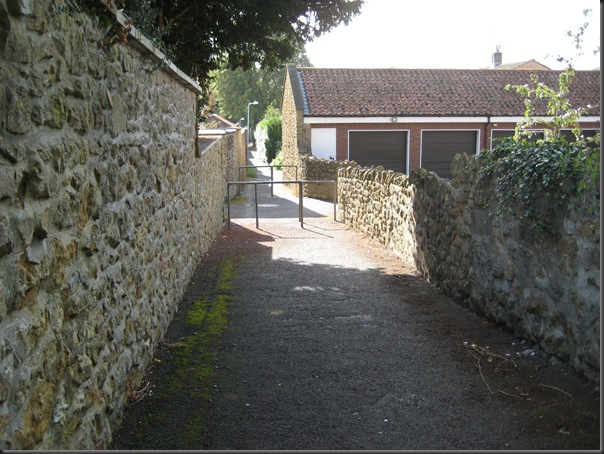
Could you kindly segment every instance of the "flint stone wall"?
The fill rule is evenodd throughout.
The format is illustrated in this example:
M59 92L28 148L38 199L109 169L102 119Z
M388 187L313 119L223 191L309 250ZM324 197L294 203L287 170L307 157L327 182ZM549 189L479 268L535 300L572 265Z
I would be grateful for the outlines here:
M140 386L141 374L172 318L197 263L223 226L226 182L238 173L239 139L232 135L202 151L196 147L196 101L198 87L172 67L158 70L154 52L131 37L130 43L103 50L104 30L67 1L41 2L22 0L0 0L0 449L87 449L107 447L129 393Z
M468 307L512 329L518 335L535 341L546 351L561 358L595 382L599 382L600 352L600 237L598 216L579 211L558 213L559 223L555 235L536 235L512 216L491 216L485 205L489 188L478 186L475 181L480 158L461 155L456 157L452 165L453 178L449 181L423 169L415 170L408 176L379 168L354 167L338 170L338 196L339 216L346 223L391 248L432 283Z

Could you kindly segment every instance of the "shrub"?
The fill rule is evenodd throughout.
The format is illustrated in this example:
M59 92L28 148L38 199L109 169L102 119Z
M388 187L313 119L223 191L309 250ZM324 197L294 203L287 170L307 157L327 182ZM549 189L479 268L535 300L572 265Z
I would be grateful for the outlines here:
M270 164L274 159L281 148L282 136L281 116L277 114L272 116L266 117L259 123L256 129L256 134L258 149L262 150L263 147L266 158L266 162Z

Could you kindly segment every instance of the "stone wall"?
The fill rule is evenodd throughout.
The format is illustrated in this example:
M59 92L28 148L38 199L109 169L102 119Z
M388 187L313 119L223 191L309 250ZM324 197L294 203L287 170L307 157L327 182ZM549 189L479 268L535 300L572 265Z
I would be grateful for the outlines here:
M89 449L106 446L131 390L139 388L141 375L169 324L197 263L223 226L226 183L237 174L238 162L237 138L232 135L202 151L196 147L196 101L199 87L171 65L157 70L158 52L132 36L128 43L103 50L104 30L67 1L44 2L0 0L0 449Z
M512 216L493 216L485 206L488 189L475 184L479 157L456 156L452 166L453 179L441 179L434 173L419 169L407 176L378 168L352 167L340 170L338 177L339 217L347 224L390 247L405 260L415 265L419 272L444 292L472 309L508 326L518 335L539 343L544 350L563 359L595 382L599 381L600 353L600 243L599 217L580 211L559 213L560 222L555 234L536 235Z
M327 160L308 155L304 155L300 159L299 179L310 181L331 180L337 181L338 169L357 165L354 161L343 161ZM334 195L334 185L330 183L310 183L304 185L304 197L309 197L329 201L333 201Z

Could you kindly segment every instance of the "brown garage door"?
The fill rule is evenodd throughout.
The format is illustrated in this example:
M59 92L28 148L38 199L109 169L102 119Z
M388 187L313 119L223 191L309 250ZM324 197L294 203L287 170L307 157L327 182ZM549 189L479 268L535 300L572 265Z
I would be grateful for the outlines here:
M363 166L382 166L386 169L398 172L406 173L406 169L407 157L406 153L407 145L407 131L349 131L349 159L354 161Z
M514 137L515 130L492 130L491 150L498 145L501 139ZM526 139L530 142L536 142L536 141L544 138L544 133L539 131L534 131L530 137Z
M450 166L456 154L465 153L469 155L476 154L477 146L477 131L422 131L422 144L421 167L429 171L433 171L442 178L451 178Z

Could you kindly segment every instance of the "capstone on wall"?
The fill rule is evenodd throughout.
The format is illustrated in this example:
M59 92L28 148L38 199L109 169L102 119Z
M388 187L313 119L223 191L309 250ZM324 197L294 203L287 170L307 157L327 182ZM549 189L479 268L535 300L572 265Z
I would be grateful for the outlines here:
M393 249L432 283L471 309L507 326L517 334L539 343L544 350L561 358L595 382L600 380L600 233L598 216L581 210L556 213L560 223L553 234L538 235L511 215L500 216L492 215L486 205L489 188L475 182L481 158L458 154L451 167L453 178L449 181L423 169L413 170L409 176L378 168L356 167L342 168L338 174L338 198L339 216L344 222Z
M130 392L140 385L141 374L170 323L197 263L223 226L226 183L235 175L245 153L237 149L238 137L225 138L202 152L196 148L196 89L168 71L157 69L156 61L133 42L103 50L104 29L94 25L93 19L66 1L43 2L0 0L0 449L89 449L107 446Z

